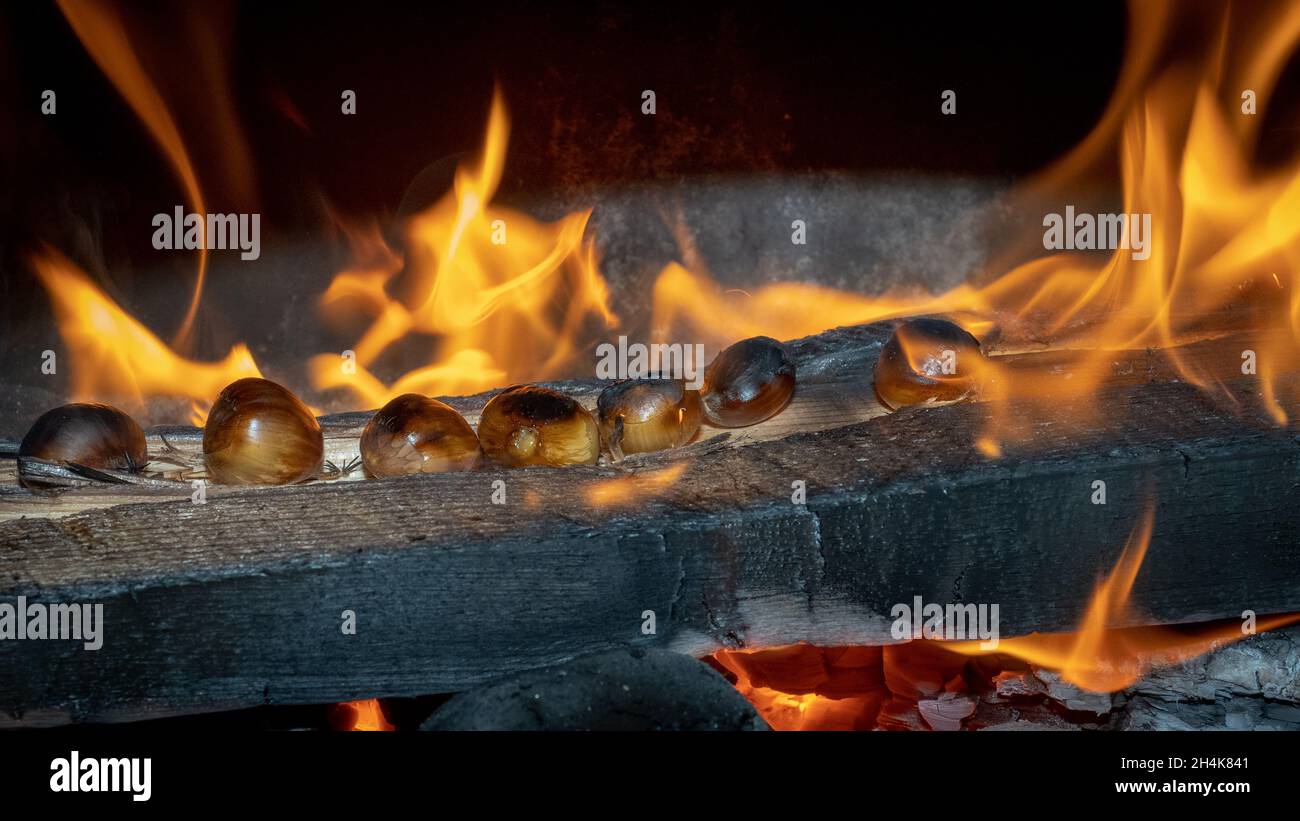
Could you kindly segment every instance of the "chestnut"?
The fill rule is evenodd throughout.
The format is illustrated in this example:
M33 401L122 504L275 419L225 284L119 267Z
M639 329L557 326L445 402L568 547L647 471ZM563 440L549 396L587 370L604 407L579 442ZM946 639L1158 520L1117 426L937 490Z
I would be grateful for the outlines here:
M266 379L250 377L238 380L223 389L210 411L204 428L203 449L209 478L224 484L290 484L317 477L322 469L324 450L321 428L309 408L287 389Z
M967 397L977 390L984 360L979 340L955 323L940 318L924 317L902 322L882 349L874 370L874 383L876 394L883 405L890 410L927 402L953 402Z
M700 426L700 400L697 392L686 389L684 381L671 379L629 379L611 385L603 390L597 401L597 415L602 444L616 461L628 454L654 451L678 447L687 443L696 435Z
M740 341L723 350L705 370L701 394L703 413L710 424L720 427L739 427L757 424L777 414L788 404L794 393L796 381L795 366L784 346L773 338L760 336Z
M481 453L475 432L460 414L443 402L417 394L406 394L394 398L375 413L365 427L360 439L360 453L365 474L373 478L425 473L466 470L475 466Z
M554 390L537 386L512 386L492 398L483 409L478 425L478 438L485 455L496 462L513 467L537 465L595 464L599 455L599 435L596 421L589 412L573 399Z
M112 406L95 403L73 403L49 410L39 417L21 441L17 455L54 462L74 464L94 468L138 472L148 463L148 456L144 434L137 422L124 412ZM20 461L20 483L27 487L40 487L43 483L22 478Z

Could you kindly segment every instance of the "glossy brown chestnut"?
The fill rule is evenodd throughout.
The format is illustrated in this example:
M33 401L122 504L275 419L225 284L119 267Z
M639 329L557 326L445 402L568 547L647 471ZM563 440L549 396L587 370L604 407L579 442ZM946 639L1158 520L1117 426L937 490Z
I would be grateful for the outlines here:
M208 415L204 430L203 449L209 478L224 484L289 484L316 477L322 469L324 450L321 428L311 411L292 393L276 383L260 378L244 378L228 385L220 394Z
M723 350L706 369L701 394L703 413L710 424L721 427L740 427L756 424L779 413L791 401L796 385L795 366L784 346L772 338L759 336L740 341Z
M602 444L615 460L621 460L625 454L647 452L679 447L689 442L698 432L701 416L699 396L697 392L686 389L683 380L663 379L629 379L604 388L597 401L597 415Z
M496 462L513 467L537 465L595 464L599 455L599 435L596 421L588 411L571 398L551 389L533 386L514 386L493 397L483 409L478 426L478 437L484 454Z
M417 394L405 394L390 401L373 416L364 428L360 441L362 464L366 475L373 478L471 469L478 462L480 451L478 439L474 431L459 413L443 402Z
M883 348L874 370L875 391L882 404L890 410L928 402L953 402L967 397L977 390L985 360L978 340L963 328L945 319L923 317L901 323Z
M148 461L146 443L142 428L128 415L115 407L94 403L74 403L51 409L38 418L20 443L19 456L96 468L135 472L143 468ZM39 487L42 483L25 479L20 475L20 482L26 487Z

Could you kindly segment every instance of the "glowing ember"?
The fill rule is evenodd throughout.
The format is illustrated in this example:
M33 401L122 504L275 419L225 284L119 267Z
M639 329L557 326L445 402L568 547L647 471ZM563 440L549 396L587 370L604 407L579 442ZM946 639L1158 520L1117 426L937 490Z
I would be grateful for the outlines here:
M1238 623L1191 630L1168 627L1121 627L1135 616L1129 595L1149 546L1154 516L1149 508L1139 526L1133 531L1113 571L1097 586L1078 631L1068 634L1038 634L1002 640L996 651L1060 673L1063 679L1086 690L1111 693L1133 685L1152 667L1176 664L1198 656L1224 644L1247 637L1247 625ZM1300 617L1290 615L1261 618L1248 626L1252 630L1265 631L1296 622ZM976 641L945 643L947 649L967 655L987 654Z
M685 471L688 466L684 461L665 468L591 483L584 492L589 503L595 507L616 507L635 504L643 504L658 492L673 485Z
M1032 635L1001 639L994 650L981 647L981 641L915 641L882 647L822 648L796 645L753 651L718 651L712 658L735 678L735 685L775 729L869 729L879 727L905 728L922 717L931 729L957 728L974 709L973 691L994 686L1000 677L1027 675L1030 670L1048 670L1084 691L1117 692L1133 685L1154 668L1181 663L1252 634L1300 622L1300 614L1263 617L1248 623L1230 621L1191 626L1123 626L1136 618L1129 594L1150 543L1154 517L1149 509L1131 535L1113 570L1097 587L1076 632ZM986 659L999 671L990 675L988 665L972 666L971 657Z
M392 731L396 729L385 717L378 699L370 699L343 703L332 708L332 716L336 729L355 731Z

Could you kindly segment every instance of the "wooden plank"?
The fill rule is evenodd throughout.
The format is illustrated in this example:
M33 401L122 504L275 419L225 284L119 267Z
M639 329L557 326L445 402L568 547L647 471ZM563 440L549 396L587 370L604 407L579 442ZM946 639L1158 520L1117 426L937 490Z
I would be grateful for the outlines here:
M25 725L120 719L263 704L307 703L461 690L499 675L629 643L655 644L688 653L806 641L828 644L887 642L891 606L910 601L998 603L1003 635L1073 627L1099 575L1110 567L1149 498L1156 499L1156 532L1134 592L1142 623L1171 623L1300 609L1300 443L1295 426L1278 429L1257 406L1254 378L1224 383L1241 405L1233 409L1178 381L1121 385L1100 392L1103 414L1084 414L1083 400L1060 402L1060 422L1035 425L1027 438L1006 445L1002 459L989 461L971 447L997 403L921 408L853 424L733 447L711 442L638 460L632 471L601 467L480 472L268 489L233 489L197 506L184 499L0 524L0 603L25 594L41 602L101 602L107 622L103 649L91 652L64 641L0 641L0 722ZM854 360L853 344L818 351L819 341L808 342L809 377ZM592 503L592 489L639 476L639 493L626 507ZM1108 504L1090 504L1092 480L1108 483ZM357 613L357 636L339 631L345 609ZM795 480L807 485L807 505L790 500ZM493 482L505 482L507 504L492 504ZM878 347L879 335L862 332L860 348ZM668 469L681 471L670 484L653 481Z
M790 406L775 417L752 427L725 431L728 446L740 446L867 421L888 413L877 401L871 379L874 361L896 323L884 322L836 330L790 343L799 369L799 388ZM1110 387L1179 380L1180 376L1158 349L1120 350L1101 355L1066 349L1050 349L1046 345L994 340L988 346L1001 366L1013 374L1033 374L1049 386L1075 379ZM0 522L27 517L59 517L82 511L121 505L189 498L192 490L188 482L176 482L174 487L111 486L93 485L55 494L34 494L16 486L16 463L0 459ZM1278 335L1289 331L1238 331L1216 338L1189 342L1178 349L1181 359L1214 379L1228 379L1240 374L1240 350L1276 344ZM325 434L326 460L344 466L359 457L359 437L373 410L319 417ZM151 455L171 447L198 466L202 459L202 429L185 426L151 428L147 437ZM566 392L592 411L604 382L586 380L543 383ZM442 397L476 427L481 408L497 390L467 397ZM214 485L207 488L208 495L224 495L232 489ZM700 437L705 441L724 432L706 427ZM360 470L336 481L363 481Z

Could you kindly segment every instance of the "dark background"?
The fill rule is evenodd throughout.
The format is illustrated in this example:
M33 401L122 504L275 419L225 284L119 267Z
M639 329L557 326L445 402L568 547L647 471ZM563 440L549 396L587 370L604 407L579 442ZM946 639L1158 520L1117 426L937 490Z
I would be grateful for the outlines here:
M1120 2L1091 2L1064 21L1049 16L1046 4L743 4L688 3L482 4L280 3L128 3L124 9L140 55L172 107L212 210L262 209L265 232L319 228L318 193L347 215L393 213L415 174L438 159L479 147L494 82L500 82L512 119L512 137L501 194L698 174L893 168L1006 176L1034 171L1077 142L1096 121L1111 91L1122 55L1126 14ZM146 130L93 62L54 3L9 4L0 23L0 95L8 120L0 135L6 183L0 209L12 241L31 241L79 208L90 219L136 225L181 198L172 172ZM254 186L241 193L220 154L237 141L214 126L212 92L203 87L196 43L206 36L222 45L235 112L252 159ZM105 236L110 254L148 244L148 232L131 231L131 241ZM939 116L940 92L958 90L958 116ZM40 115L40 93L49 87L58 93L58 115ZM342 89L358 92L358 114L349 118L339 112ZM647 118L639 111L643 88L657 91L658 114Z

